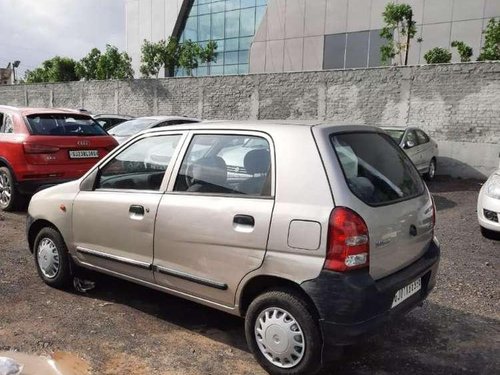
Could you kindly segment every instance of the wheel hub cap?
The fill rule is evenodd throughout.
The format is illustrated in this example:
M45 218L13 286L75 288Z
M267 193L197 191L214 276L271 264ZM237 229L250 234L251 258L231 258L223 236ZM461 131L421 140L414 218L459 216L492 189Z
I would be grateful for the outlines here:
M291 368L297 365L303 358L305 351L305 341L303 332L300 326L296 320L291 314L284 310L279 308L268 308L260 313L255 324L255 335L258 346L262 354L272 363L278 367L283 368Z
M51 279L55 277L58 273L60 264L58 251L54 243L51 239L47 238L43 238L39 243L37 250L37 254L38 262L40 269L44 276Z

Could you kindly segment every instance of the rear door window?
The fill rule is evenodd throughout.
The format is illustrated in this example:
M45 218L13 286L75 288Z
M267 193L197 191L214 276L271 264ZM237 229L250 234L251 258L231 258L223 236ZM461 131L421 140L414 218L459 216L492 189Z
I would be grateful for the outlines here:
M269 143L265 138L247 135L238 135L209 134L205 135L195 135L184 158L173 191L197 193L263 196L271 196L271 156Z
M429 138L424 132L420 130L416 130L417 136L420 145L421 144L425 144L429 142Z
M37 114L26 116L31 130L31 134L36 135L69 136L94 136L107 135L106 131L94 120L86 116L75 114Z
M367 204L373 206L385 205L413 198L420 195L424 192L424 185L416 169L403 151L391 141L388 135L377 133L346 133L331 136L331 142L342 167L346 181L351 191L360 199Z

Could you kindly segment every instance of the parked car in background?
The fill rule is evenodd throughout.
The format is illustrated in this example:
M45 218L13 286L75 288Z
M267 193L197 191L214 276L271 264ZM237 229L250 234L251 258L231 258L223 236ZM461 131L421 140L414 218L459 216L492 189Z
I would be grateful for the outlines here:
M141 117L124 122L112 128L109 132L120 144L124 142L134 135L144 130L166 126L179 124L196 123L202 121L195 118L190 118L179 116L151 116L149 117Z
M54 109L20 108L0 106L0 209L7 211L12 210L24 195L29 195L41 188L79 178L93 166L100 159L117 146L117 142L110 136L88 115L74 111Z
M249 122L225 122L172 126L145 131L117 149L79 180L41 191L31 201L28 212L28 240L39 275L48 286L63 287L72 281L72 273L80 267L107 273L244 317L247 342L257 361L271 374L314 374L343 346L361 340L394 317L403 314L421 304L435 285L440 253L438 242L434 237L435 209L430 193L411 161L386 133L375 127L363 126Z
M491 175L481 189L478 197L477 208L477 214L482 233L486 237L491 238L495 237L496 238L500 237L500 223L499 219L500 213L500 168Z
M124 122L130 120L134 119L134 117L126 115L110 114L96 114L98 115L93 115L93 118L107 131L108 131L115 126Z
M437 168L438 147L437 143L433 140L422 130L416 127L408 127L404 128L400 127L382 127L406 153L408 155L419 171L427 180L432 180L435 176Z

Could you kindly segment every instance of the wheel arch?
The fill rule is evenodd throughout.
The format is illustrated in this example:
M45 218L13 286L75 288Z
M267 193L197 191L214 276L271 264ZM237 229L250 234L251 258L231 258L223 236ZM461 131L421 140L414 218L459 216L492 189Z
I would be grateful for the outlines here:
M257 275L246 282L242 289L239 299L239 310L241 317L245 316L249 306L256 297L269 290L280 289L290 290L302 297L311 307L315 315L319 318L319 314L313 301L298 283L282 277L270 275Z
M34 245L36 237L40 231L44 228L48 227L52 228L58 232L60 235L61 233L58 228L54 224L47 220L43 219L38 219L29 225L27 232L27 236L29 247L30 252L33 253L34 251Z

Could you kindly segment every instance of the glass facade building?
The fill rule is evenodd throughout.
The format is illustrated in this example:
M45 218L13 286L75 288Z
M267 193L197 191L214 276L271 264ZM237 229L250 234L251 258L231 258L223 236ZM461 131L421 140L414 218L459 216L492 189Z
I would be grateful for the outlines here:
M249 73L249 53L252 41L256 31L261 22L266 10L267 0L194 0L179 39L181 43L188 40L196 42L203 46L210 40L217 41L217 61L209 64L203 64L193 71L193 75L197 76L239 74ZM180 77L186 73L179 69L175 74Z

